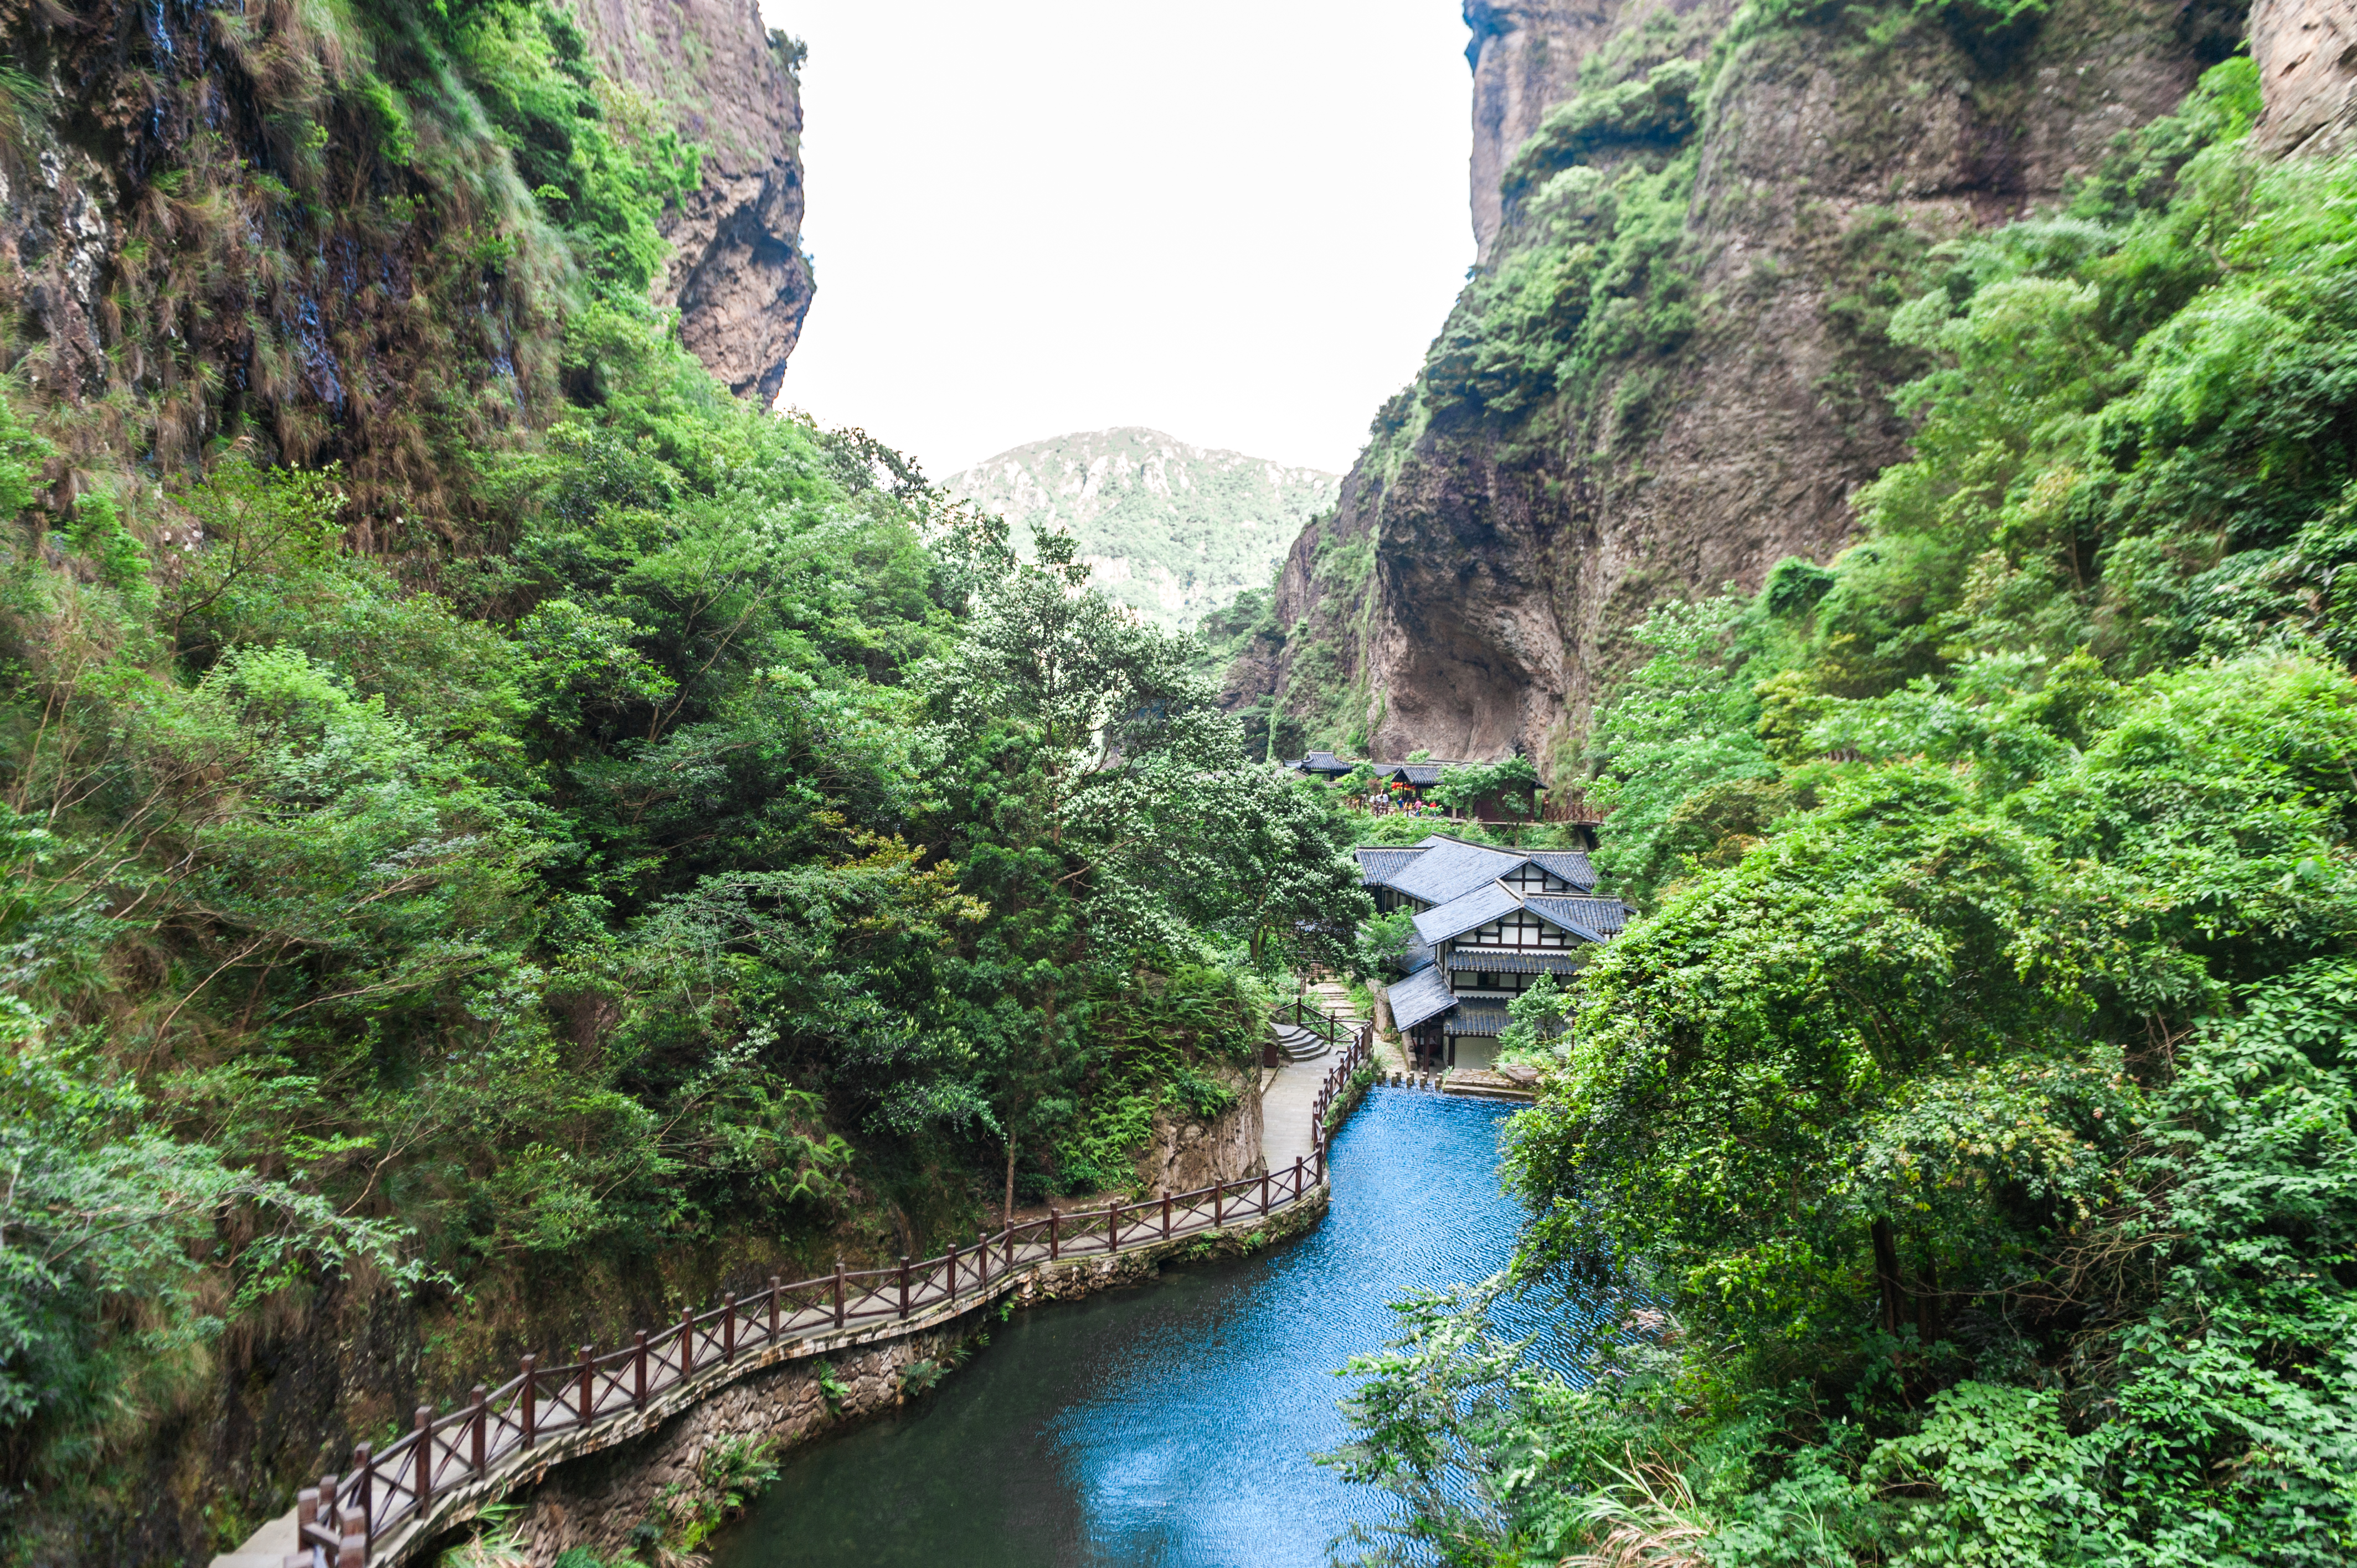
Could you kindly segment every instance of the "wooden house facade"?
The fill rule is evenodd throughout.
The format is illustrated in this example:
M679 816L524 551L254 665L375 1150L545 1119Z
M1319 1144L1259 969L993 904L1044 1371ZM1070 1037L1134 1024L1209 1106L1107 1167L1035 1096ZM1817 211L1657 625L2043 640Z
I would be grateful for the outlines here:
M1508 1018L1507 1004L1543 974L1571 975L1586 961L1591 949L1619 935L1632 911L1619 899L1597 896L1598 875L1584 851L1512 852L1437 834L1411 846L1359 848L1362 881L1381 910L1412 910L1415 935L1407 955L1410 972L1388 989L1394 1021L1420 1065L1487 1067Z

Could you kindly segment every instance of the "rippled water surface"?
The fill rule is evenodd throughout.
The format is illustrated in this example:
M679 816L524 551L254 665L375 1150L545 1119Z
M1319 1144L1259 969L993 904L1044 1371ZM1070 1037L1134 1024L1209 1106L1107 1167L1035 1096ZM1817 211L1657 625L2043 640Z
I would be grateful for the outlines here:
M991 1328L992 1344L920 1406L793 1455L776 1487L721 1546L716 1568L791 1568L824 1564L983 1568L1114 1564L1181 1568L1310 1568L1351 1521L1379 1515L1380 1495L1344 1484L1308 1456L1343 1442L1339 1367L1394 1334L1387 1305L1418 1288L1485 1279L1509 1259L1520 1214L1496 1186L1497 1136L1506 1108L1408 1090L1376 1090L1337 1138L1333 1209L1311 1234L1252 1260L1173 1268L1151 1284L1024 1313Z

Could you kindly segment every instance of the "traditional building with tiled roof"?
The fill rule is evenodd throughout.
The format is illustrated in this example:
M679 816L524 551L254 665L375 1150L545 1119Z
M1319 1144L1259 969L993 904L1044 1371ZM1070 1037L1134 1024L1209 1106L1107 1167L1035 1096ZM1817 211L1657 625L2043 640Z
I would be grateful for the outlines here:
M1357 849L1362 878L1381 910L1412 910L1415 936L1405 955L1411 973L1388 990L1394 1023L1422 1063L1480 1068L1489 1066L1511 1001L1544 972L1568 976L1585 963L1588 950L1620 934L1632 910L1619 899L1595 895L1598 875L1584 851L1506 851L1436 833L1413 846Z
M1347 776L1361 765L1342 759L1331 752L1311 751L1304 758L1282 764L1287 768L1330 779Z

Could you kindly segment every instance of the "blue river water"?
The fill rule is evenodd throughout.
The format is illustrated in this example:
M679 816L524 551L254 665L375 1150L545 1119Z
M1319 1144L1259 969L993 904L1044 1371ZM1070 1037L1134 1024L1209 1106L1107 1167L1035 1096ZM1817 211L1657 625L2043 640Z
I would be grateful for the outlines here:
M1522 1214L1497 1187L1497 1135L1508 1108L1416 1090L1376 1089L1336 1138L1332 1210L1310 1234L1249 1259L1175 1267L1144 1286L1021 1313L990 1328L991 1343L921 1402L791 1455L777 1486L716 1545L716 1568L1315 1568L1351 1523L1383 1518L1383 1495L1347 1484L1310 1457L1344 1442L1342 1365L1397 1335L1388 1305L1421 1288L1481 1281L1508 1262Z

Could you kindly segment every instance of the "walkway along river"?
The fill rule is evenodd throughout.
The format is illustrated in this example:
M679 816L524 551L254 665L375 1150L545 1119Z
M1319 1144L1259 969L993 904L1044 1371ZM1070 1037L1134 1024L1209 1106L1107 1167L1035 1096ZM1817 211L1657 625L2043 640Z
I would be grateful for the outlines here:
M1290 1232L1323 1211L1329 1197L1327 1148L1318 1134L1337 1095L1351 1090L1353 1069L1371 1067L1372 1030L1350 1030L1320 1013L1318 1036L1340 1047L1305 1108L1313 1133L1308 1154L1286 1168L1153 1199L1021 1220L938 1256L874 1270L845 1272L735 1295L605 1354L585 1345L571 1362L524 1356L518 1375L495 1389L478 1384L468 1400L443 1412L419 1407L413 1430L383 1446L357 1445L351 1469L302 1491L295 1511L266 1525L235 1552L214 1559L212 1568L360 1568L378 1561L399 1561L569 1462L660 1435L676 1416L725 1412L731 1386L780 1367L892 1340L907 1344L1014 1294L1028 1298L1114 1281L1198 1246ZM762 1400L734 1411L735 1417L761 1420Z
M1119 1564L1127 1568L1312 1568L1351 1521L1380 1516L1381 1494L1346 1485L1309 1456L1343 1442L1341 1365L1394 1336L1389 1304L1422 1288L1481 1280L1507 1262L1521 1213L1497 1187L1497 1132L1512 1107L1411 1089L1377 1089L1334 1139L1331 1210L1315 1230L1249 1259L1171 1269L1152 1283L1026 1313L991 1328L992 1344L925 1401L791 1456L773 1490L719 1545L715 1568L804 1568L857 1563L870 1568L1037 1568Z

